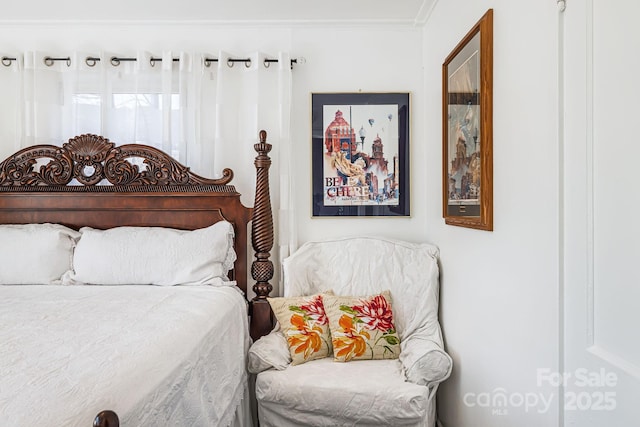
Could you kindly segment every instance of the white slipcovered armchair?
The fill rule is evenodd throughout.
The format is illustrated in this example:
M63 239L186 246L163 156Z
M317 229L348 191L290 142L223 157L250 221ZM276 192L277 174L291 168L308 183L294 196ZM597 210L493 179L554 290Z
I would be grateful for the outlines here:
M276 329L253 344L249 354L249 370L257 374L255 385L260 427L313 426L435 426L435 398L438 385L450 375L452 364L451 358L444 350L438 315L439 284L438 249L431 244L418 244L367 237L307 242L283 262L285 297L311 295L332 289L336 295L366 296L390 289L394 321L400 341L399 359L335 362L331 356L292 366L286 337Z

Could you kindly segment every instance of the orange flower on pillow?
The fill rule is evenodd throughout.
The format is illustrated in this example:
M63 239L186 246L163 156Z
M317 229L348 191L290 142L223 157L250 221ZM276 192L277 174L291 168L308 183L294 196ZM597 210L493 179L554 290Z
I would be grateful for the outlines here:
M323 333L323 329L318 326L310 326L307 322L304 317L298 314L293 314L290 320L292 327L287 333L288 337L287 337L290 347L295 348L294 352L297 354L303 353L305 360L309 357L311 353L320 351L322 343L321 333Z
M378 294L361 297L355 296L345 296L323 295L323 302L329 322L334 353L334 360L345 362L351 360L372 359L391 359L398 358L400 351L400 340L393 321L392 303L390 291L386 290Z
M293 365L301 364L313 360L326 357L333 353L329 328L329 323L321 295L332 295L334 291L328 290L320 294L301 296L267 298L280 327L286 338Z
M367 341L370 337L369 333L365 330L356 327L354 323L354 318L345 314L339 320L340 329L333 337L332 342L336 353L336 357L341 358L345 361L349 361L354 357L358 357L363 355L367 349Z

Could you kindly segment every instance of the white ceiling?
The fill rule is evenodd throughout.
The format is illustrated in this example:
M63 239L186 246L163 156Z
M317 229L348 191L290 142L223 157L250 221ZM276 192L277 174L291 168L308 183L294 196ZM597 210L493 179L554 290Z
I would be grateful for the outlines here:
M290 22L294 23L353 22L389 22L409 24L423 22L436 0L63 0L59 1L43 0L21 0L17 1L3 1L0 22L23 21L196 21L231 23Z

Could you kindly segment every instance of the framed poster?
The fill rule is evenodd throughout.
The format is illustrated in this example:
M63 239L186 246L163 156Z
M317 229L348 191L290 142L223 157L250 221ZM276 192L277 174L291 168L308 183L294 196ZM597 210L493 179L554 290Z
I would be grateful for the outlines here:
M493 12L490 8L445 60L443 66L443 214L446 224L479 229L489 231L493 230L492 124L493 38Z
M410 216L409 149L409 93L313 93L312 98L312 212L314 217L339 216Z

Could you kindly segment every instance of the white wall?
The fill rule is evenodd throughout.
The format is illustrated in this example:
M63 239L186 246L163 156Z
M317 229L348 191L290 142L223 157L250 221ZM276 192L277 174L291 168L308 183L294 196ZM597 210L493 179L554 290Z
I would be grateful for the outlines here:
M394 28L362 28L334 27L326 28L295 29L292 34L292 50L303 54L307 59L307 65L296 70L294 78L292 130L297 172L295 186L299 238L300 242L330 237L353 235L379 235L415 241L424 240L426 236L425 214L427 199L423 185L426 175L423 163L427 153L424 140L423 109L421 30L417 28L404 29ZM410 137L411 165L411 218L353 217L348 218L318 217L312 218L311 207L311 136L310 94L322 92L361 92L409 92L412 124Z
M559 402L557 391L537 385L537 369L547 369L556 373L559 363L559 305L558 216L559 150L557 144L557 11L555 2L534 0L500 0L488 1L447 0L437 2L424 29L425 111L424 115L426 158L427 238L440 246L442 267L441 296L441 318L447 347L454 360L453 376L442 386L439 396L439 415L444 427L479 426L558 426ZM493 100L494 232L486 232L445 225L441 213L441 73L443 60L488 9L494 8L494 96ZM557 394L548 410L541 402L527 411L517 403L528 393ZM495 406L482 399L501 395L513 399L506 407Z
M9 54L24 50L37 50L63 55L76 50L99 54L101 50L129 53L133 53L137 50L147 50L153 53L161 53L161 50L191 50L215 53L222 50L239 55L257 50L276 53L279 49L288 50L291 44L290 29L282 27L265 29L257 26L230 27L209 25L201 23L190 23L182 24L178 21L170 23L138 22L131 23L119 22L109 23L108 21L84 24L79 21L68 23L58 23L54 21L49 24L37 23L0 24L0 54Z

